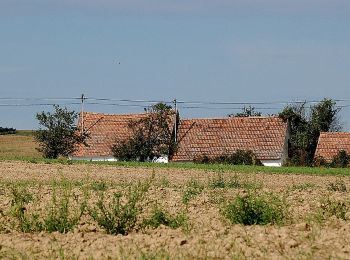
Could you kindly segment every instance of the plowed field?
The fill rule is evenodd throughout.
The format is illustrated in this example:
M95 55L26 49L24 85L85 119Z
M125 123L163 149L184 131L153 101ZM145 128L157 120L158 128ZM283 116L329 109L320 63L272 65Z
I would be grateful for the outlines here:
M346 176L323 176L296 174L243 173L182 169L103 166L90 164L75 165L32 163L4 161L0 163L0 258L34 258L45 259L49 258L110 259L130 258L145 259L163 258L180 259L314 259L350 259L350 198L348 190L350 186L350 178ZM233 224L226 217L224 208L238 196L276 196L283 201L285 212L283 222L278 224L256 225ZM122 206L130 200L130 195L140 192L141 188L145 190L139 198L137 216L134 225L122 234L109 230L93 217L98 210L101 201L109 210L119 198ZM174 220L175 226L165 222L156 227L145 220L150 219L155 209L160 210ZM59 227L66 217L67 222L75 220L71 226L66 226L63 231L51 231L52 226ZM64 208L68 215L60 215ZM63 221L57 223L60 216Z

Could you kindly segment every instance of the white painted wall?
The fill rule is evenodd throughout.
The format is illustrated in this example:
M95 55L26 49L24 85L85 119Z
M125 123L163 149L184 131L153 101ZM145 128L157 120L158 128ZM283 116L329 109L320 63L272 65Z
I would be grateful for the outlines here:
M74 160L87 161L117 161L117 159L112 156L108 156L104 157L69 157L70 160Z
M280 160L261 160L261 161L264 166L275 167L281 167L283 163L282 159L278 159Z

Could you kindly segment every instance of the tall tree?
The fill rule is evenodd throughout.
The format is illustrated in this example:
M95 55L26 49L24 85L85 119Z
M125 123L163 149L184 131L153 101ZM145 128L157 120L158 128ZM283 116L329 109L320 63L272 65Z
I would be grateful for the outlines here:
M305 103L294 105L289 105L283 109L279 116L286 121L288 120L290 128L290 137L289 156L292 164L301 165L308 165L312 163L314 156L320 132L339 131L341 128L338 117L340 109L336 107L336 102L330 99L325 99L313 106L312 106L307 110Z
M38 150L42 153L45 158L57 158L60 156L67 156L72 153L75 149L75 145L79 143L83 143L86 137L84 134L78 133L77 128L75 122L78 116L76 112L72 111L68 111L67 108L62 108L58 105L54 105L54 111L53 113L41 111L43 112L36 114L36 117L39 122L40 126L39 130L35 132L35 138L38 143L39 141L39 146Z

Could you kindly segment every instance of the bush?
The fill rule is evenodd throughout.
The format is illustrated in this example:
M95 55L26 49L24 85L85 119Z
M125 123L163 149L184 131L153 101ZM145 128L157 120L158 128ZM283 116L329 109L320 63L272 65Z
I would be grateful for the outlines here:
M130 187L125 197L126 202L122 202L122 193L114 193L111 203L107 203L104 198L104 193L101 192L99 199L97 202L96 207L88 210L92 218L110 234L120 234L125 235L135 228L139 216L142 212L142 203L145 194L149 188L149 182L143 184L139 182L138 184Z
M206 155L199 156L195 158L193 162L196 163L215 163L222 164L243 165L257 165L261 166L262 164L260 160L256 158L256 155L251 151L237 150L237 151L229 155L224 154L213 158L211 158Z
M169 227L173 229L175 229L186 225L187 219L186 215L183 213L177 214L176 216L172 216L167 212L157 207L153 210L152 214L149 219L145 220L143 224L146 226L151 226L149 227L157 228L161 225L164 225Z
M232 224L255 225L277 224L281 224L285 219L287 214L287 210L284 201L276 195L271 194L259 195L255 195L250 193L244 196L238 195L236 197L232 202L226 205L223 212L226 217Z
M340 150L333 158L332 162L331 163L331 167L337 167L344 168L348 167L350 161L350 157L345 150Z

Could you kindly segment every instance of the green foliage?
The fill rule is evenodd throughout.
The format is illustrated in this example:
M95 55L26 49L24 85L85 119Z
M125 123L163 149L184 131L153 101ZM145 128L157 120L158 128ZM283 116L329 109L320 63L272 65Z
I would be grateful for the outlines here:
M38 143L39 141L39 146L38 150L42 153L45 158L52 158L54 159L60 156L66 157L74 151L76 144L83 143L87 135L78 133L77 128L75 122L78 116L76 112L72 111L68 111L67 108L62 108L57 105L53 105L55 110L53 113L47 112L42 112L37 114L36 117L39 122L41 126L39 130L35 132L35 138Z
M224 154L214 158L209 158L208 156L204 155L198 157L194 159L194 162L197 163L225 164L240 165L262 165L261 161L257 159L255 155L252 151L248 150L248 151L241 150L237 150L237 151L229 155Z
M203 191L204 187L204 186L197 181L192 179L186 185L185 189L183 193L182 199L183 203L187 205L191 199L192 199L198 195Z
M236 198L225 206L223 211L224 215L232 224L255 225L278 224L282 224L285 219L287 215L287 209L284 202L281 198L276 195L270 194L258 195L250 193L243 196L237 194Z
M319 214L322 220L324 220L332 216L334 216L340 219L346 220L346 215L349 210L349 203L342 201L330 199L328 196L328 198L321 200L320 210Z
M296 184L292 185L291 189L294 190L302 191L305 190L311 190L317 187L314 183L303 183L299 184Z
M294 165L299 165L303 166L308 165L312 165L317 144L320 132L338 131L341 129L337 116L340 110L340 109L336 107L336 103L330 99L325 99L313 106L312 105L309 110L307 110L304 103L285 107L279 115L282 119L289 122L290 127L289 164Z
M33 216L29 214L28 215L27 209L28 205L33 199L33 198L32 194L28 192L25 188L21 187L12 187L11 190L12 195L11 206L10 214L17 220L17 229L22 232L29 232L38 231L37 224L37 216Z
M329 183L328 187L326 188L330 191L336 191L343 192L347 192L347 188L345 183L344 181L339 179L334 182Z
M48 213L46 216L41 217L36 213L30 213L28 210L28 205L33 199L33 195L29 193L23 188L13 187L12 190L11 214L17 221L17 229L22 232L37 232L44 231L53 232L57 231L61 233L65 233L73 229L80 219L85 210L86 204L85 200L80 206L80 210L74 209L73 212L70 203L71 195L69 190L65 189L63 193L57 198L55 191L52 196L51 204L47 205Z
M151 107L151 108L143 118L129 122L129 127L132 134L131 138L127 140L114 144L111 148L113 155L120 160L125 161L144 161L151 160L154 156L166 155L171 156L177 148L174 139L173 119L175 116L177 121L179 116L175 114L171 107L162 103L158 103Z
M257 116L261 116L262 114L261 112L257 112L255 109L255 107L250 106L246 107L243 107L242 111L239 113L227 115L230 117L246 117Z
M346 151L342 150L338 151L337 155L335 155L331 163L331 167L337 167L344 168L348 167L348 166L350 162L350 156Z
M157 228L161 225L167 226L173 229L175 229L181 227L185 227L187 222L187 217L185 213L181 213L176 215L177 216L172 216L167 212L163 210L158 207L156 207L153 211L149 219L146 219L143 224L145 226L149 226L153 228Z
M74 228L81 218L81 217L85 211L86 205L85 201L80 205L80 209L74 209L73 211L71 205L70 207L71 194L69 189L63 189L63 190L58 199L55 191L53 192L51 204L48 208L48 215L44 218L43 225L45 230L49 232L54 232L56 231L62 233L66 233L70 231Z
M91 186L92 190L97 191L106 191L108 187L108 184L106 182L102 181L95 181L91 183Z
M17 130L13 128L9 128L5 127L6 128L0 127L0 135L15 134L17 133Z
M142 212L142 202L144 198L145 194L149 188L149 183L139 183L138 184L130 187L129 188L128 192L124 198L125 202L123 200L123 195L117 192L113 194L112 201L108 203L104 198L104 193L100 193L99 199L97 202L96 207L89 209L89 213L94 220L110 234L120 234L125 235L135 228L139 216Z
M231 188L236 189L240 188L249 189L257 189L262 187L263 186L259 183L252 182L246 181L241 181L236 174L227 179L225 179L222 173L218 173L216 177L213 178L209 178L208 182L208 186L213 189L220 188Z

